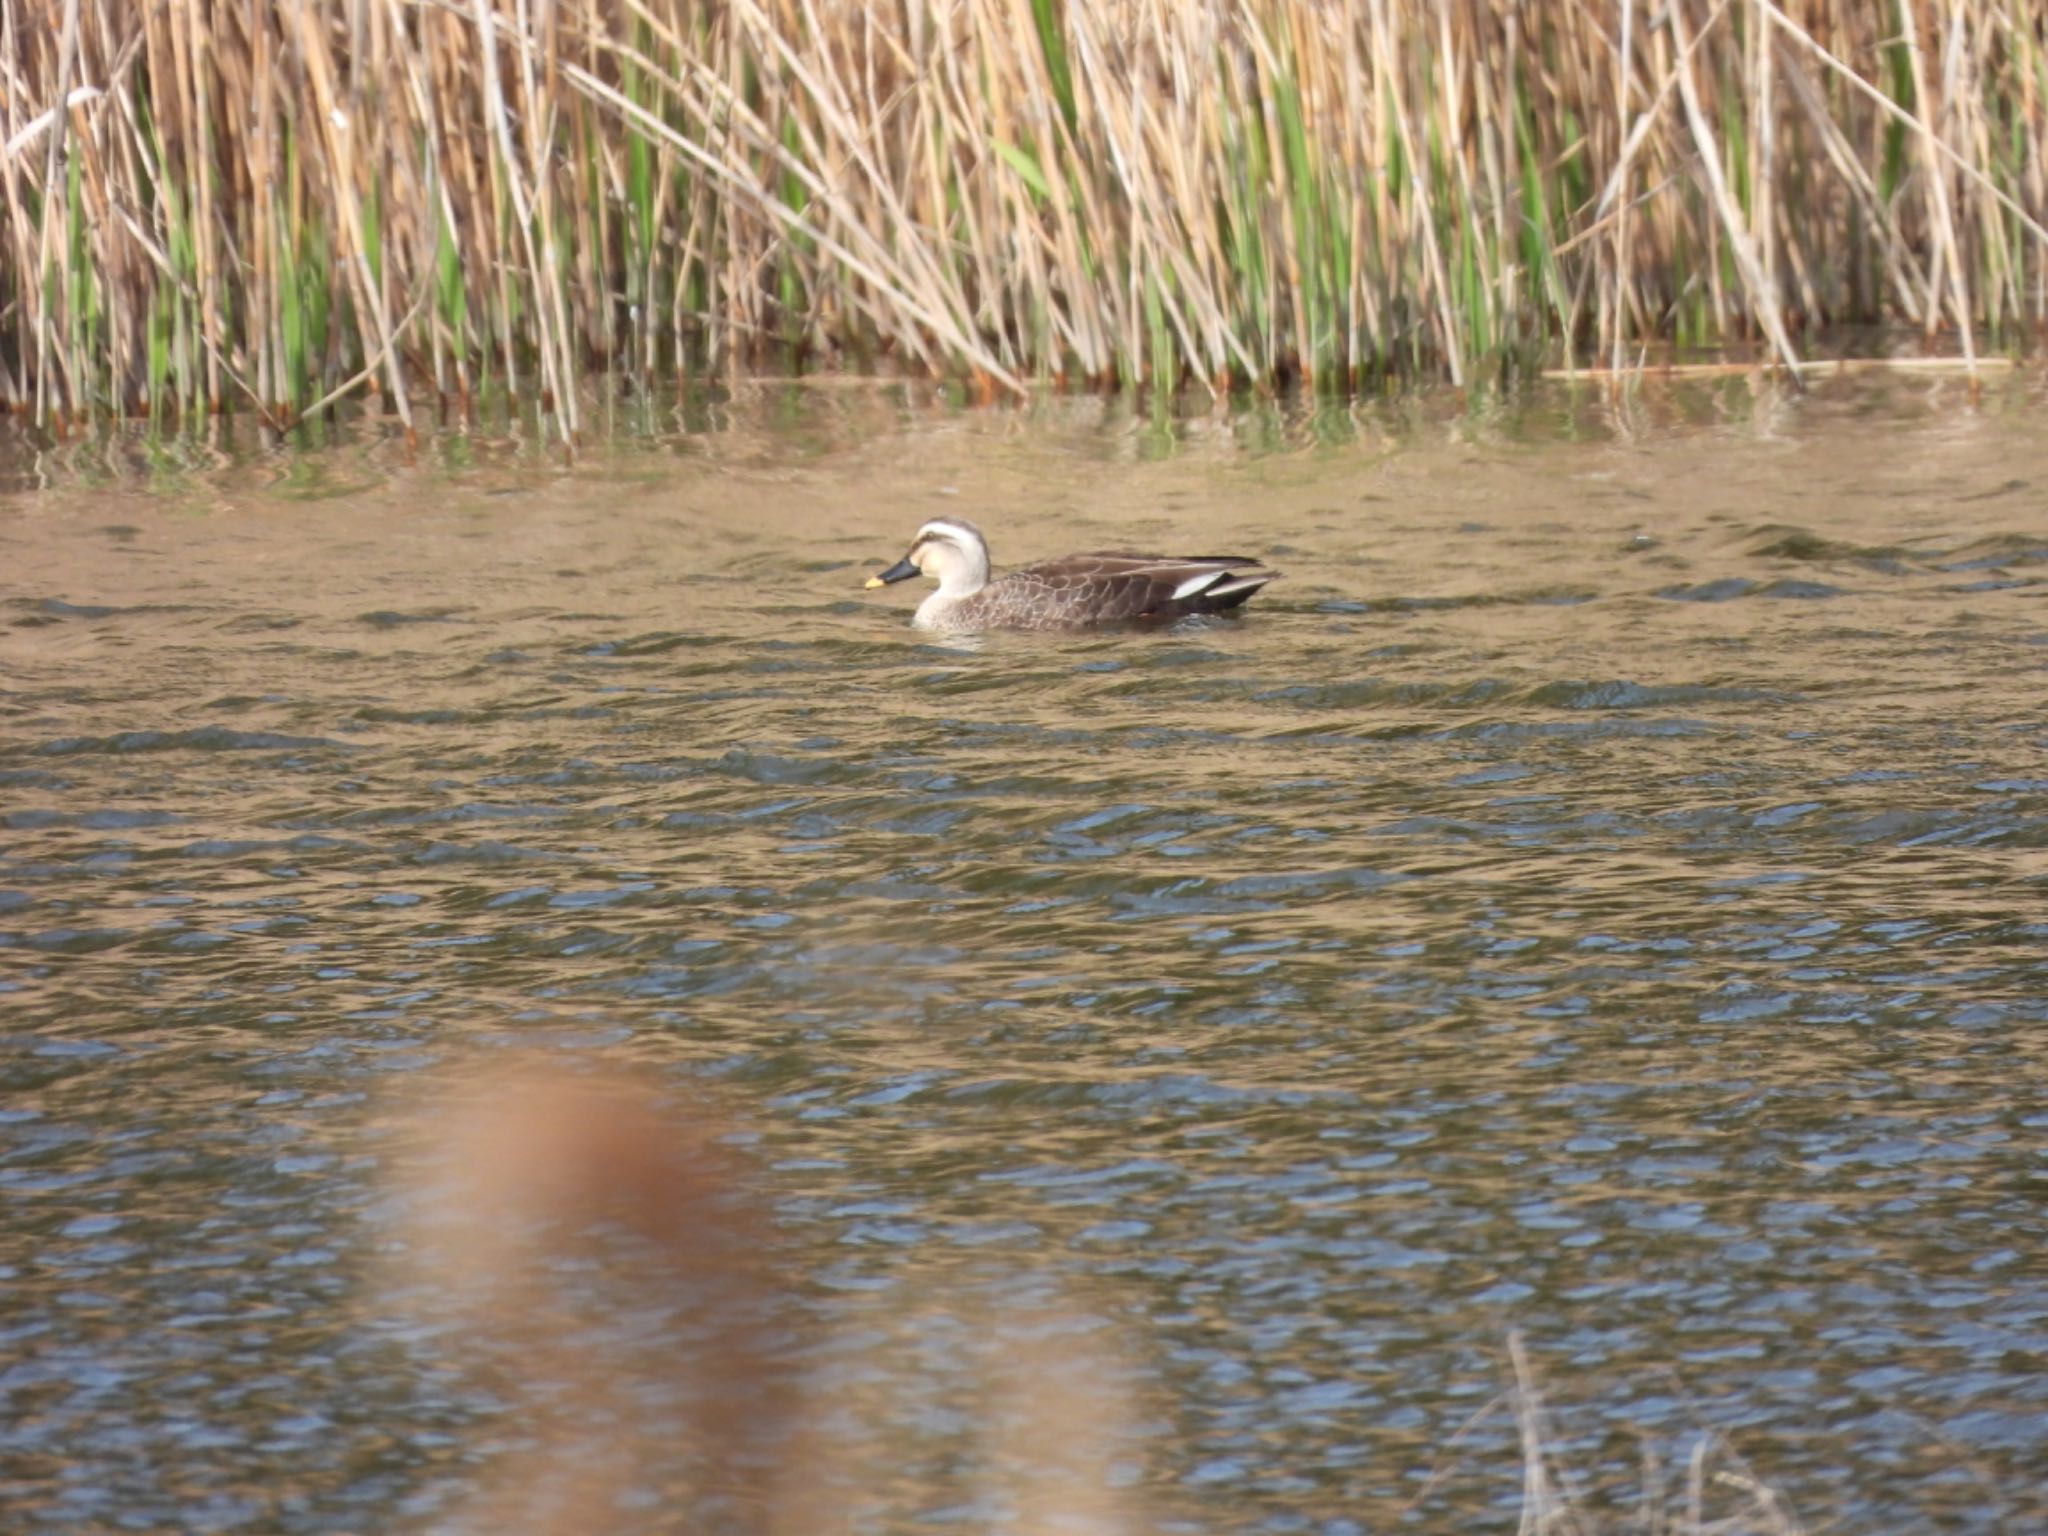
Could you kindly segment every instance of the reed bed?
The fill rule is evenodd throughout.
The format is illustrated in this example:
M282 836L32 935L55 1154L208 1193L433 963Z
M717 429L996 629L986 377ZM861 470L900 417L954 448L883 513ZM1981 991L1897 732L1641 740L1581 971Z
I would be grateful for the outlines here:
M0 29L0 399L45 421L253 408L280 424L362 390L405 419L497 391L538 402L573 437L580 384L596 371L643 385L774 355L802 365L929 370L983 395L1053 385L1364 388L1410 377L1479 384L1551 365L1629 368L1650 346L1733 347L1792 366L1817 331L1854 322L1906 326L1973 364L1984 349L2013 350L2048 323L2048 6L2041 0L1619 0L1552 6L1505 0L584 0L4 0Z

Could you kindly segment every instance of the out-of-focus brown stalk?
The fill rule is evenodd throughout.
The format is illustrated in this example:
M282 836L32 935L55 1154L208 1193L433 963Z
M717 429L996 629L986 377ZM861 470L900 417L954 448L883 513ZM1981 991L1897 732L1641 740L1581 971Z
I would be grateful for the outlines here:
M751 1512L755 1530L769 1529L782 1460L792 1448L794 1406L783 1314L788 1277L776 1263L768 1222L745 1167L718 1139L730 1129L707 1111L626 1074L547 1071L531 1063L431 1083L410 1123L410 1174L397 1188L409 1211L382 1294L396 1303L446 1314L445 1344L498 1379L530 1444L498 1465L477 1494L470 1528L517 1530L532 1536L587 1536L614 1529L619 1498L633 1488L667 1484L683 1500L715 1490ZM654 1390L684 1405L677 1422L649 1425L640 1395ZM605 1337L620 1316L646 1316L650 1337Z
M367 1305L429 1339L441 1366L456 1365L490 1388L520 1444L483 1469L467 1506L448 1528L517 1531L523 1536L606 1536L610 1532L709 1529L801 1536L847 1527L849 1506L894 1493L891 1459L917 1440L905 1408L924 1383L864 1373L835 1395L801 1376L798 1361L819 1354L794 1301L806 1282L787 1244L779 1241L759 1170L727 1144L735 1126L718 1111L643 1074L529 1058L487 1067L454 1067L411 1085L386 1144L394 1221ZM1138 1494L1118 1489L1118 1462L1131 1456L1129 1376L1110 1325L1079 1314L1011 1309L996 1317L955 1295L906 1281L882 1328L954 1327L965 1304L963 1409L979 1483L1004 1495L1018 1536L1151 1531Z

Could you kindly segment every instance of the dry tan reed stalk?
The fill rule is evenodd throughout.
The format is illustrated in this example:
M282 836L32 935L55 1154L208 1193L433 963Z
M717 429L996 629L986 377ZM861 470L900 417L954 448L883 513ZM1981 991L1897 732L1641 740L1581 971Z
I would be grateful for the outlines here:
M591 368L654 384L693 365L732 366L788 348L808 366L877 360L1015 394L1035 380L1349 388L1399 377L1492 381L1589 350L1612 370L1665 341L1700 347L1760 333L1782 359L1830 324L1906 323L1967 358L2019 348L2048 320L2048 18L2040 0L1681 0L1536 7L1509 0L920 0L894 9L859 0L256 0L8 0L0 20L0 402L56 422L136 408L175 413L251 402L284 422L352 383L409 423L414 388L535 400L570 438Z
M1727 185L1720 163L1720 150L1704 113L1690 60L1682 58L1678 68L1679 92L1721 226L1733 248L1747 288L1753 311L1779 356L1797 379L1798 357L1783 324L1781 299L1775 283L1758 255L1755 240ZM1681 6L1674 6L1670 13L1682 54L1691 53Z

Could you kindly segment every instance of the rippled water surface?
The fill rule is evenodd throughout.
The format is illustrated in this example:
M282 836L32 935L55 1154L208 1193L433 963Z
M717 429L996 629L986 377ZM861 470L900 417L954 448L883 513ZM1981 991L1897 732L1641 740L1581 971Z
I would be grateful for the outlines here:
M1566 1459L1625 1503L1647 1445L1672 1477L1712 1431L1816 1530L1980 1532L2048 1529L2048 1094L2048 444L2039 402L1891 380L1796 400L1714 388L1610 409L1557 395L1512 413L1258 414L1158 430L1091 401L963 414L869 386L750 390L670 431L620 435L576 464L483 438L212 451L0 441L0 1489L8 1530L388 1530L432 1525L517 1431L516 1412L368 1294L386 1179L379 1104L434 1061L525 1046L708 1088L742 1120L823 1335L815 1390L880 1393L852 1530L985 1525L950 1388L948 1333L1028 1292L1108 1321L1136 1377L1119 1476L1180 1528L1215 1532L1511 1529L1521 1473L1512 1423L1493 1413L1512 1329L1547 1382ZM978 518L1003 562L1085 547L1240 548L1285 570L1242 620L1144 632L934 642L905 627L913 589L859 589L935 513Z

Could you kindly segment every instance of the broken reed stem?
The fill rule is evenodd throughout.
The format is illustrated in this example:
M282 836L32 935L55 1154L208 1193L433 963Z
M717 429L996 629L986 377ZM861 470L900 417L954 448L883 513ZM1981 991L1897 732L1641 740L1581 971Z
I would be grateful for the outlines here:
M1682 60L1678 68L1679 92L1717 215L1734 252L1753 310L1779 358L1797 380L1798 355L1786 331L1778 288L1760 257L1746 219L1729 190L1721 165L1721 152L1703 110L1691 62ZM1670 14L1682 55L1691 54L1682 5L1673 6Z
M1499 1416L1511 1418L1519 1452L1519 1536L1587 1536L1602 1530L1623 1530L1655 1536L1806 1536L1806 1529L1781 1493L1768 1484L1720 1434L1695 1431L1683 1490L1669 1486L1653 1435L1642 1433L1640 1485L1634 1498L1635 1519L1619 1524L1600 1518L1621 1501L1611 1473L1594 1480L1575 1470L1521 1332L1512 1329L1505 1340L1513 1386L1488 1400L1443 1442L1425 1480L1399 1507L1395 1519L1405 1524L1445 1512L1444 1496L1454 1483L1469 1481L1476 1472L1494 1482L1479 1432Z
M50 420L254 407L282 423L367 386L409 425L416 391L532 390L562 436L574 439L579 385L595 371L651 387L692 367L794 355L800 365L910 366L984 394L1076 379L1098 386L1375 388L1397 379L1500 383L1585 355L1618 372L1657 343L1728 345L1755 333L1796 376L1806 340L1829 325L1901 323L1952 336L1973 372L1984 348L2010 355L2048 315L2048 19L2008 0L1688 0L1533 7L1514 0L1188 0L938 0L900 10L860 0L381 0L175 0L19 0L0 18L0 404Z

